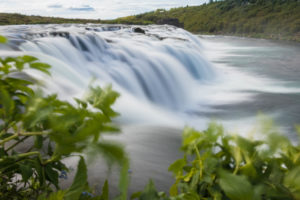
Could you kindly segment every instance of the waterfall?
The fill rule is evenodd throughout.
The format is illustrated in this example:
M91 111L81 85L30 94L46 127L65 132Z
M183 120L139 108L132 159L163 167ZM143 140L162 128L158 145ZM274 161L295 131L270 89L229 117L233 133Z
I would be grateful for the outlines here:
M203 56L203 47L197 37L182 29L171 26L139 26L145 30L145 34L134 32L134 26L114 25L97 25L89 24L87 25L48 25L16 26L5 26L0 28L0 34L7 36L10 41L9 46L12 52L34 55L53 66L52 72L57 92L73 94L86 88L92 78L100 84L106 84L111 83L120 93L136 102L160 107L166 110L177 111L182 111L193 103L194 94L201 95L197 86L213 80L216 74L211 65Z

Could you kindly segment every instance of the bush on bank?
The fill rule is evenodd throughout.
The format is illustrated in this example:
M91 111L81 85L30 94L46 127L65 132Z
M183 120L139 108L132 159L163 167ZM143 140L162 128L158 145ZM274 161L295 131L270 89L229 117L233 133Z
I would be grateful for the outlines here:
M300 139L297 146L292 144L290 140L285 136L279 133L269 120L264 120L262 132L264 138L263 140L247 138L237 135L226 134L221 126L214 123L210 124L207 130L203 131L197 131L188 127L184 130L181 150L184 152L184 157L176 161L169 167L169 171L173 172L175 178L175 182L170 189L169 196L162 192L157 192L151 182L144 191L136 194L134 194L142 200L145 195L151 199L179 200L182 199L205 200L209 199L214 200L278 200L295 200L300 199ZM298 132L300 136L300 127L298 127Z
M211 0L210 3L206 3L198 6L190 6L175 8L169 10L159 9L153 11L132 16L117 18L119 19L105 21L106 23L129 24L169 24L184 28L185 29L194 33L209 34L232 35L263 38L286 40L300 41L300 4L299 0L227 0L215 1Z
M38 85L37 81L25 75L24 69L38 70L43 73L49 74L50 65L39 62L37 58L29 56L0 58L0 195L1 199L73 199L90 199L86 192L92 192L88 186L85 158L80 155L86 151L99 153L111 161L115 161L123 166L123 172L128 168L128 161L122 146L103 139L102 135L118 131L117 127L111 123L111 119L119 114L110 108L119 95L109 87L102 89L98 87L91 88L85 99L74 99L74 104L59 100L56 95L45 96L39 91L34 91L31 86ZM73 183L68 190L61 191L59 185L60 179L65 177L68 169L61 160L73 156L80 157L76 176ZM122 172L121 176L120 199L126 199L127 185L127 173ZM106 199L108 187L105 183L102 198ZM0 42L6 42L5 37L0 37Z

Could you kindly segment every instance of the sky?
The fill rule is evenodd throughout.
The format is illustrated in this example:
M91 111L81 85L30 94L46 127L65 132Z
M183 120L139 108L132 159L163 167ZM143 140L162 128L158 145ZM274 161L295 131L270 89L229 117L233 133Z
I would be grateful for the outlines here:
M71 18L103 19L112 19L125 16L137 14L154 10L161 8L169 9L175 7L180 7L188 5L200 5L209 0L0 0L0 12L13 13L18 13L30 15L53 16Z

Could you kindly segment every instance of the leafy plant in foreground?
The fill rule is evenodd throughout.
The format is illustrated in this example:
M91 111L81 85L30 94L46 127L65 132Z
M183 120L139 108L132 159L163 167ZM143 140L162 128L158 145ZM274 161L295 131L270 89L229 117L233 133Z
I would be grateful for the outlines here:
M117 132L118 128L111 124L111 119L119 114L110 108L119 95L109 87L102 89L98 87L92 88L84 100L76 99L74 104L59 100L56 95L43 96L40 92L35 92L31 87L37 84L35 80L24 75L24 69L37 70L49 74L49 65L39 62L35 57L29 56L14 57L0 58L0 199L68 199L72 200L81 199L108 199L108 186L106 181L101 196L93 197L87 183L87 169L84 158L80 154L86 151L100 153L106 157L123 165L123 171L128 168L127 158L121 146L105 140L101 137L104 133ZM79 156L80 158L73 184L66 190L60 191L59 180L68 170L61 160L71 156ZM121 177L121 199L126 199L127 175L123 172ZM0 37L0 42L5 42L6 38Z
M169 171L173 172L176 180L170 190L170 198L164 193L156 191L154 186L151 182L144 191L134 194L131 198L146 199L168 199L175 200L179 199L198 200L270 200L295 200L300 199L300 146L294 146L288 138L278 133L274 127L270 122L264 121L264 127L262 131L264 138L262 140L247 138L237 135L233 135L225 134L222 126L212 123L206 131L197 131L191 128L185 128L183 135L183 140L182 149L184 152L184 157L176 161L169 167ZM298 133L300 128L298 126Z

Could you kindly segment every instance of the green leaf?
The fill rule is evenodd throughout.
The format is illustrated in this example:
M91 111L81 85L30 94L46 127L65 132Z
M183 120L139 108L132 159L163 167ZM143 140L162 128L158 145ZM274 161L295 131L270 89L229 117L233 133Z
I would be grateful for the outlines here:
M24 182L27 182L30 177L32 176L33 172L32 168L30 167L32 166L26 165L20 165L20 167L22 178Z
M25 56L19 57L24 61L22 62L29 63L39 60L35 57L27 55L23 55Z
M256 179L255 178L257 177L257 173L255 168L251 162L250 162L246 164L240 168L240 170L242 173L243 174L250 178Z
M173 172L174 176L178 176L177 175L182 173L183 167L187 164L186 159L179 159L177 160L169 166L168 171L169 171Z
M75 177L71 186L68 190L65 196L65 200L78 200L82 192L86 190L88 184L87 181L87 168L83 157L80 157L79 163L78 164L77 171Z
M227 196L232 200L257 200L259 199L254 199L254 191L252 186L248 180L244 176L240 176L229 173L225 171L220 171L220 185L221 187L224 191L226 195Z
M0 35L0 43L6 43L7 41L6 37Z
M109 200L109 190L108 181L106 180L104 184L102 189L102 193L100 199L101 200Z
M7 156L7 152L3 149L5 148L0 148L0 157L2 157Z
M90 88L91 91L90 92L87 99L88 101L93 107L98 109L102 111L105 116L110 117L115 117L119 115L118 113L113 110L112 110L111 106L116 100L120 95L116 92L112 90L112 86L110 85L103 89L103 90L99 87L94 88Z
M59 176L57 171L53 169L55 168L52 167L52 164L47 164L49 165L46 165L45 169L46 179L50 181L57 189L59 188L58 183L58 178Z
M201 137L201 134L193 129L189 127L185 127L183 134L183 146L188 146L192 143L194 143L197 139Z
M169 191L171 197L172 196L177 196L178 194L177 184L176 183L172 185Z
M133 193L130 198L131 200L136 199L137 199L141 196L142 192L143 191L139 191L134 193Z
M90 145L91 149L95 149L93 153L98 153L102 154L105 159L110 163L116 162L120 164L126 159L126 155L123 149L123 148L124 147L117 143L106 141L102 141L95 144Z
M51 68L51 66L45 63L35 62L36 63L32 63L31 62L30 67L36 69L45 73L49 75L51 75L49 71L47 70Z
M8 82L13 86L18 87L20 85L24 86L31 85L32 83L32 81L20 79L18 78L7 77L6 80Z
M201 200L200 195L194 192L185 192L187 193L183 193L183 197L179 199L190 200Z
M66 199L64 198L66 191L59 190L59 191L51 193L48 198L43 198L37 200L62 200Z
M40 149L43 147L43 137L41 136L36 136L35 139L35 143L34 144L35 148Z
M140 197L139 200L158 200L159 198L158 194L155 188L154 184L152 180L150 180L148 184L145 188Z
M6 64L10 62L15 62L13 63L17 62L17 58L13 57L7 57L3 60L1 60L1 63Z
M127 198L127 192L129 179L128 174L129 165L129 161L127 157L124 157L122 163L122 167L120 175L119 187L120 193L121 191L120 199L122 200L126 200Z
M45 182L45 177L44 170L39 160L37 159L36 159L33 161L34 165L34 169L36 170L38 179L41 186L44 186Z
M24 117L24 126L27 128L31 128L35 126L40 122L46 120L44 119L49 119L49 117L53 112L53 106L52 106L50 101L41 97L37 98L35 98L32 100L27 108L27 111L25 116Z
M87 107L87 103L86 102L81 100L77 98L74 98L74 99L77 103L79 105L86 109Z
M3 89L0 88L0 100L2 107L2 108L0 106L0 113L2 109L3 110L3 113L5 117L4 119L6 120L12 117L12 114L14 110L15 106L14 102L7 91Z
M300 199L300 166L299 166L288 172L287 173L284 178L284 186L289 189L292 194L293 195L295 199Z
M242 160L242 155L241 150L239 146L236 146L232 148L232 152L233 150L232 154L235 160L235 169L234 173L236 173L238 171L240 164L241 163L243 159Z

